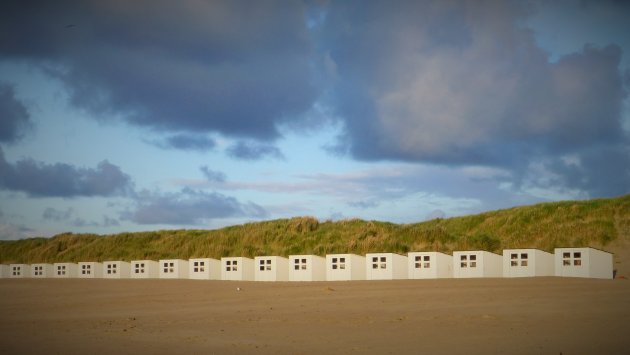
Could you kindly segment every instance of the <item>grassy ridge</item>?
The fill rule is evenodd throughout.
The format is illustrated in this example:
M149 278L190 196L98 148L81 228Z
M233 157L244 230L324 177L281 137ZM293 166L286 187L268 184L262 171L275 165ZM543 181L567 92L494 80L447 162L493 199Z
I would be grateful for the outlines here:
M51 238L36 238L14 241L0 241L0 263L29 263L40 262L125 260L206 257L239 256L312 254L386 252L402 253L427 250L449 252L456 250L480 250L497 251L508 248L537 248L549 251L561 246L588 246L604 248L612 242L630 239L630 194L619 198L548 203L488 212L476 215L435 220L419 223L402 225L376 221L350 220L320 222L311 216L252 223L215 230L171 230L120 234L105 236L89 234L61 234Z

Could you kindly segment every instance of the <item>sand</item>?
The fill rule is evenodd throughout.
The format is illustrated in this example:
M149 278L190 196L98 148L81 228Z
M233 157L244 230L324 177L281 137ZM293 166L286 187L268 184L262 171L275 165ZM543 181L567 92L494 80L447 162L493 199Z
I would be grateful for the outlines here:
M0 279L0 354L155 353L201 353L214 354L269 353L306 354L316 353L433 354L616 354L627 353L630 348L630 283L627 279L605 280L549 278L524 279L428 280L279 283L181 280L112 280Z

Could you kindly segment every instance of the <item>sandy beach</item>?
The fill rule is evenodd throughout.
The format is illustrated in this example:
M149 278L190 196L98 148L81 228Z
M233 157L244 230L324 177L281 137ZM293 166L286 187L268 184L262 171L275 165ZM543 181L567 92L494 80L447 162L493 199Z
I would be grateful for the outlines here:
M48 279L0 280L0 352L4 354L32 353L43 354L98 353L204 353L213 354L268 353L304 354L317 353L382 353L551 354L626 354L630 344L630 282L624 278L612 280L537 278L525 279L428 280L280 283L180 280L70 280Z

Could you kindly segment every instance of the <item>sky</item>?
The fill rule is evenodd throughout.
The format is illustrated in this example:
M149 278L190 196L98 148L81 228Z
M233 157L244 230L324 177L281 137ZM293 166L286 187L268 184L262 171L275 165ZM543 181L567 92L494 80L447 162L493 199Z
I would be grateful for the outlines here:
M616 197L630 192L630 4L622 1L326 1L80 0L38 1L6 0L0 7L0 239L16 239L67 232L104 234L165 229L212 229L249 222L310 215L322 220L359 219L411 223L547 201Z

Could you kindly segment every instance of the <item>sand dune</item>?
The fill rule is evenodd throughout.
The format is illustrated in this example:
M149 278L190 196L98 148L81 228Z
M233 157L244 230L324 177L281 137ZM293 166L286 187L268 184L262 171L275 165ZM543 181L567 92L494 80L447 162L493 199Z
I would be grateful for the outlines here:
M0 349L2 353L135 353L284 353L299 354L322 353L377 353L564 354L627 353L630 343L630 281L625 279L609 280L538 278L528 279L426 280L293 283L272 283L178 280L15 280L0 280Z

